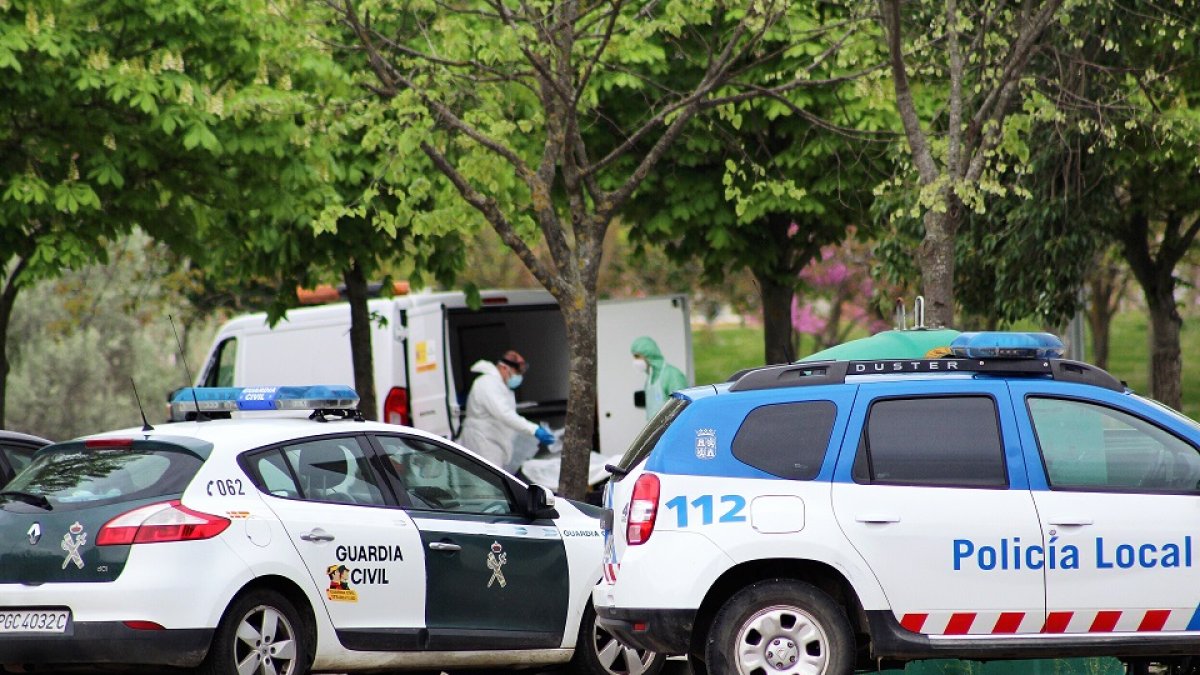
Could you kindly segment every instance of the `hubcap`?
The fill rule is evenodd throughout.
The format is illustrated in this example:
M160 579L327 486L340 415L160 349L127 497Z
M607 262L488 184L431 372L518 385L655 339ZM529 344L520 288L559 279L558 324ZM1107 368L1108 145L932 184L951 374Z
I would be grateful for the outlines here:
M297 648L294 628L282 613L270 606L256 606L244 616L238 627L234 648L235 665L239 675L294 675L296 662Z
M826 672L828 661L828 639L823 629L812 616L796 607L774 606L759 611L748 619L737 632L737 662L740 675L820 675Z
M593 646L599 662L606 672L612 675L640 675L646 672L656 657L656 653L648 650L641 650L626 646L598 625L595 625L593 633Z

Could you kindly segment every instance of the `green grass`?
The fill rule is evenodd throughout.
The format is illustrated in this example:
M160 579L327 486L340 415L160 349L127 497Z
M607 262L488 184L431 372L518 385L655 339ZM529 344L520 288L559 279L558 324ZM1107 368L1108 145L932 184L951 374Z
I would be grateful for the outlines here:
M722 328L698 328L693 333L693 355L697 385L724 381L733 373L742 368L764 365L764 353L761 328L739 327ZM1139 394L1149 396L1148 379L1149 350L1148 341L1148 316L1140 312L1128 312L1117 316L1113 322L1108 370ZM1200 358L1191 358L1200 355L1200 330L1191 329L1185 320L1181 338L1181 349L1183 357L1183 412L1193 419L1200 419ZM1092 360L1089 336L1087 361Z

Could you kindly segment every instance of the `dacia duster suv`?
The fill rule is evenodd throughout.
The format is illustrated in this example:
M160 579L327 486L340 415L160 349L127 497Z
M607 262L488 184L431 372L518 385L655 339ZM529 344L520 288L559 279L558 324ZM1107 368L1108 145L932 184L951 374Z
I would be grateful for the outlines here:
M688 657L697 673L757 675L784 673L839 674L926 658L986 659L1110 655L1141 664L1152 660L1194 670L1188 655L1200 654L1200 425L1164 406L1134 394L1106 371L1061 358L1062 342L1047 334L981 333L958 336L950 358L796 363L750 370L725 383L677 392L618 464L604 498L605 578L593 592L600 623L631 645Z

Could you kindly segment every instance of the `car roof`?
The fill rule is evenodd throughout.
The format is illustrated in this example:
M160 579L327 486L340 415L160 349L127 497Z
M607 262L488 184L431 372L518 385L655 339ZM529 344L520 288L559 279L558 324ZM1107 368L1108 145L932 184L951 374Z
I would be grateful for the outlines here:
M4 430L0 430L0 441L12 441L43 446L52 443L47 439L33 435L20 432Z
M272 412L268 413L245 413L233 419L218 419L160 424L147 431L140 427L120 429L87 436L79 440L102 438L128 438L168 441L182 437L191 438L212 444L214 455L237 454L250 449L312 436L371 432L414 435L431 440L445 442L442 437L417 429L399 425L347 419L322 422L309 419L306 415L292 415Z

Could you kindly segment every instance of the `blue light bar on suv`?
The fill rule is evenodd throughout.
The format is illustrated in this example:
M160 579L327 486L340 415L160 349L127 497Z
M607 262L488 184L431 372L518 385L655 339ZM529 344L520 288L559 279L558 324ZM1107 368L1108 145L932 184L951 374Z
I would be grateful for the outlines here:
M1028 332L974 332L962 333L951 342L950 348L954 356L962 358L985 359L1048 359L1061 358L1065 350L1063 343L1058 337L1048 333Z
M182 419L186 413L198 411L204 413L245 411L296 410L357 410L359 397L352 388L342 385L313 385L307 386L221 387L185 387L176 392L170 403L172 419Z

